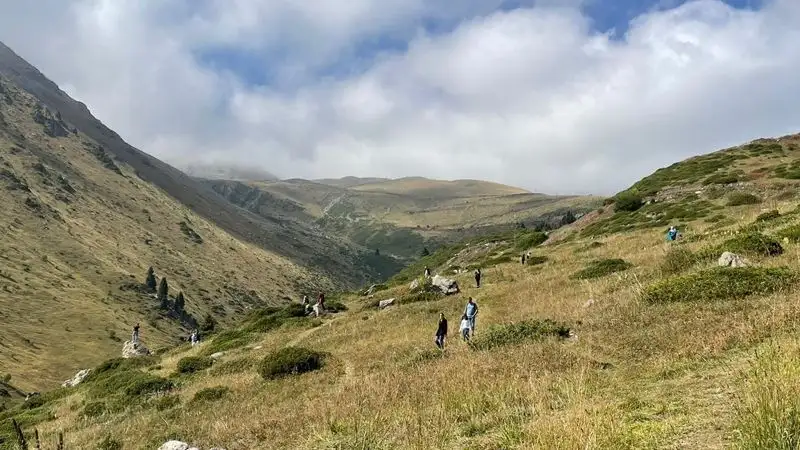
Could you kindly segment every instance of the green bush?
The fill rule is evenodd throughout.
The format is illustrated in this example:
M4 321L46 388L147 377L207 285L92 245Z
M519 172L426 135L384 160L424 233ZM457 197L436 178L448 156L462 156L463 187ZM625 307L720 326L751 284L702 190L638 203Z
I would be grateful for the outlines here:
M669 275L680 273L694 266L699 260L698 256L688 249L680 246L671 246L661 262L660 267L662 273Z
M163 411L168 410L180 405L180 397L177 395L166 395L160 397L154 402L155 408L159 411Z
M332 301L325 300L325 308L327 312L332 313L336 313L343 312L348 310L347 306L343 303L339 301L330 300Z
M192 402L196 403L203 402L210 402L217 401L223 398L230 393L230 388L223 386L214 387L203 389L197 392L193 397Z
M615 212L631 212L636 211L644 205L642 197L637 194L629 192L622 192L614 197L615 202L614 205Z
M738 192L734 192L727 195L727 206L734 206L749 205L758 204L762 202L761 198L753 194L749 193Z
M800 243L800 224L796 224L782 229L776 233L778 237L787 239L791 242L796 243Z
M548 257L544 256L537 255L533 255L526 259L526 264L533 266L540 265L546 263L549 259Z
M742 233L726 241L717 247L713 257L718 257L721 252L726 251L751 256L776 256L783 253L783 248L779 242L773 238L757 232Z
M541 244L545 242L548 238L547 233L532 231L528 232L521 233L516 237L514 242L515 248L519 251L524 251Z
M583 269L573 274L570 278L577 279L590 279L602 277L614 273L624 271L632 267L632 264L622 259L599 259L591 262Z
M566 325L547 319L542 320L530 320L501 325L492 325L488 327L486 331L471 341L472 348L476 350L489 350L503 346L521 344L552 336L563 338L569 337L569 329Z
M215 335L211 342L206 347L203 351L204 356L233 349L242 347L254 341L257 337L249 331L238 329L233 330L227 330Z
M123 448L122 443L114 439L108 434L103 440L98 443L97 450L122 450Z
M765 212L758 215L755 220L756 223L761 222L765 222L773 220L781 217L781 216L778 210L771 210L766 212Z
M95 402L91 402L85 405L82 414L84 417L91 418L98 417L104 414L107 410L106 403L102 401L97 401Z
M183 374L190 374L207 369L213 365L213 359L201 356L188 356L190 357L185 357L179 360L177 364L177 372Z
M717 173L706 178L702 183L704 186L713 185L711 184L723 185L736 183L740 181L738 174L726 173Z
M128 386L125 391L126 395L132 397L148 395L169 391L173 388L173 383L169 380L160 377L147 374L143 374L144 376L135 381Z
M300 347L285 347L266 356L260 363L258 370L262 377L266 380L275 379L290 375L308 372L320 369L322 367L326 354Z
M798 277L796 273L787 268L742 267L738 268L717 267L694 273L670 278L659 281L645 288L642 295L644 301L651 303L685 302L696 301L714 301L743 298L752 295L764 295L789 287L797 283Z

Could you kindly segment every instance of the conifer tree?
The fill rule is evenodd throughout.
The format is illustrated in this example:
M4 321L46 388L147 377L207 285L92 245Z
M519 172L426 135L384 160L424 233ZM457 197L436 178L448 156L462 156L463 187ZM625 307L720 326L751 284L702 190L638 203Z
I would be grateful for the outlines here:
M424 257L429 256L430 254L429 249L428 251L427 247L424 247L421 253L421 256Z
M159 285L158 290L157 296L160 303L162 309L169 309L168 285L166 277L163 277Z
M175 300L174 308L176 312L180 313L184 312L185 304L185 299L183 294L181 290L176 297Z
M213 332L216 326L216 322L214 318L210 314L206 314L206 315L200 329L201 333L202 332L208 333Z
M150 267L147 272L147 274L145 284L147 288L151 291L155 291L157 287L157 282L153 267Z

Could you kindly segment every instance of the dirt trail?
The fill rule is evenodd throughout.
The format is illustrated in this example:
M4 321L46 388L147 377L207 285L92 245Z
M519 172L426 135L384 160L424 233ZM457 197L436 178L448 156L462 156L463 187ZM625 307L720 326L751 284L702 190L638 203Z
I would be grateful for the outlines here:
M301 333L285 345L288 346L295 346L324 327L328 327L333 323L343 318L343 316L339 316L327 322L320 326L309 329ZM345 358L339 357L344 366L345 375L344 379L345 383L350 384L354 383L356 379L355 369L351 361Z

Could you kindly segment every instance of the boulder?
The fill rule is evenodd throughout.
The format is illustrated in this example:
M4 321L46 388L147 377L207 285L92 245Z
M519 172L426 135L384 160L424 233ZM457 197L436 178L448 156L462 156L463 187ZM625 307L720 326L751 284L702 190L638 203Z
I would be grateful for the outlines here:
M122 355L123 358L132 358L144 356L147 356L151 354L150 350L140 342L135 342L127 341L123 344Z
M388 299L380 301L378 305L379 309L383 309L393 304L395 300L395 298L391 298L389 299Z
M224 352L218 352L211 354L209 357L212 359L217 359L223 356L224 354Z
M198 448L192 447L187 443L175 440L170 440L161 445L158 450L199 450Z
M431 282L433 286L437 287L440 291L446 295L456 294L460 292L459 286L455 280L446 278L439 275L433 277Z
M67 380L62 383L62 387L68 388L76 386L83 382L88 375L91 371L91 369L85 369L76 373L71 379Z
M409 289L413 291L414 290L418 289L420 287L420 283L418 279L416 279L410 284Z
M725 251L721 256L718 261L718 265L722 267L744 267L748 265L747 260L736 254Z

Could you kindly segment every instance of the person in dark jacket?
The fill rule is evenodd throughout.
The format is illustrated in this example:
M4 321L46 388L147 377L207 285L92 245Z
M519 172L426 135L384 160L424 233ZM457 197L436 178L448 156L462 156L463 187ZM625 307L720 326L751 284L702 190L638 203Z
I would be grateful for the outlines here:
M438 348L444 350L445 341L448 331L448 323L443 313L440 314L437 331L436 330L435 342Z
M478 288L480 288L481 276L481 272L479 268L477 270L476 268L474 275L477 289Z

